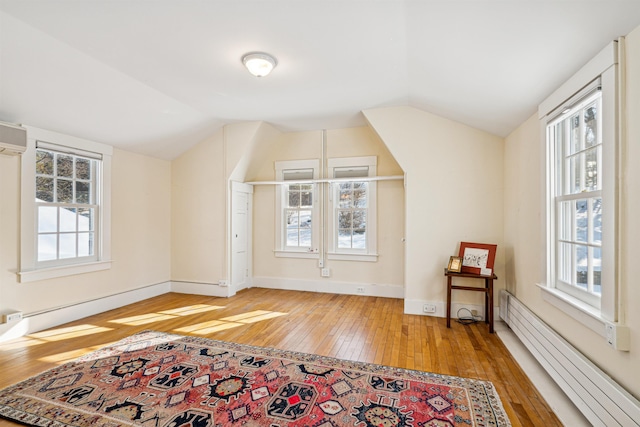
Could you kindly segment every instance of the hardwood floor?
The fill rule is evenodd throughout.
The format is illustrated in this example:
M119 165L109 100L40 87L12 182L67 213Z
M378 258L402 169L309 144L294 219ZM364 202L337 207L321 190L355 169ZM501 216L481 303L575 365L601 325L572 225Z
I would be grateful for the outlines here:
M562 426L560 422L514 360L496 335L488 333L488 327L483 323L463 325L453 321L451 329L446 329L446 319L403 314L403 300L373 297L273 290L255 288L242 291L232 298L221 298L171 293L96 315L16 340L0 344L0 388L6 387L78 356L145 329L188 334L253 345L264 346L451 375L476 378L493 382L513 426ZM2 419L0 425L18 425Z

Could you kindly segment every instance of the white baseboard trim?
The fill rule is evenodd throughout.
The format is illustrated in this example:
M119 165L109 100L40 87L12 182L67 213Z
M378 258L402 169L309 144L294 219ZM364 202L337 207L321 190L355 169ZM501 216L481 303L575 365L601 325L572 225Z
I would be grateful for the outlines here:
M221 286L218 284L191 282L175 281L171 281L171 291L178 293L193 294L218 297L227 297L231 296L231 288L227 286Z
M343 282L333 281L329 279L312 280L269 277L257 277L253 276L253 287L272 289L292 290L301 291L326 293L371 296L404 299L404 287L401 285L391 285L369 284L350 282Z
M171 292L171 281L161 283L92 300L78 303L41 312L26 315L21 321L14 324L0 324L0 342L2 342L73 321L157 296Z
M404 304L404 310L405 314L424 315L438 317L446 317L446 301L408 300L410 299L405 299ZM464 304L453 302L451 306L451 317L454 319L458 318L458 311L462 309L467 309L460 312L460 317L468 317L470 312L474 310L477 312L477 315L484 319L484 305ZM433 305L437 308L435 312L429 313L424 312L424 305L427 304ZM499 307L495 305L494 310L494 323L498 319Z

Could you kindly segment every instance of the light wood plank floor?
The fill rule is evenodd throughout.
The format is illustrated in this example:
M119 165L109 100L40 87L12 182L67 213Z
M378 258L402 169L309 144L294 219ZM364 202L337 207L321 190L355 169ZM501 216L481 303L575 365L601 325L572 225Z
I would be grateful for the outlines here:
M495 386L513 426L558 426L562 425L495 334L489 334L485 323L463 325L453 321L451 329L446 329L446 319L403 314L403 300L362 296L339 295L254 288L242 291L232 298L221 298L171 293L96 315L0 345L0 388L13 384L66 361L142 330L148 329L201 336L259 346L264 346L451 375L490 380ZM17 425L2 419L0 425Z

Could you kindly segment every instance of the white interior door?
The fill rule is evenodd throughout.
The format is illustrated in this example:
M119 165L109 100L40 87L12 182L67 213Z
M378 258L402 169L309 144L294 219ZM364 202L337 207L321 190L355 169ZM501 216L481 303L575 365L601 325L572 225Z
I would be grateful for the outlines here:
M232 186L232 196L231 241L231 293L234 294L238 291L245 288L250 287L251 255L251 211L253 186L233 181Z

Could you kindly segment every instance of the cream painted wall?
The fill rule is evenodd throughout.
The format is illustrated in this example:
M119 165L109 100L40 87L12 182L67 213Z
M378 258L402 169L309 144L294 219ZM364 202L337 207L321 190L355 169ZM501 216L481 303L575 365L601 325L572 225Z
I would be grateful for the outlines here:
M16 274L19 264L20 237L19 233L20 211L19 197L20 187L20 157L8 157L0 154L0 181L2 185L0 216L0 311L20 310L28 314L74 304L170 280L170 190L171 170L169 161L154 159L120 150L114 150L112 165L113 170L112 187L112 268L108 270L28 283L19 283Z
M494 270L500 279L493 285L496 291L504 287L503 207L503 140L498 137L411 107L390 107L364 111L366 118L407 174L405 196L406 200L405 311L412 300L421 301L446 302L446 283L443 272L451 255L456 255L461 241L498 244L498 249ZM469 292L455 292L453 298L454 302L481 304L481 294Z
M281 134L277 129L264 122L248 122L228 125L212 136L194 147L172 162L172 279L176 281L194 282L208 284L218 284L220 280L229 280L229 260L227 256L228 236L226 231L229 217L229 180L244 182L251 179L264 163L265 157L271 150L273 143Z
M213 284L225 278L226 201L226 185L224 151L224 134L221 130L174 160L171 165L172 174L171 191L172 195L171 252L172 280Z
M171 166L170 162L116 149L114 149L112 174L112 256L114 260L108 291L104 295L145 285L165 282L171 278Z
M506 288L524 302L538 296L541 291L535 286L520 286L520 281L528 277L532 285L544 282L545 274L545 212L544 163L545 149L540 137L540 126L536 114L523 124L506 139L505 150L505 196L504 207L505 229L505 268Z
M264 122L251 122L247 123L239 123L225 126L224 132L224 136L226 151L226 167L229 175L229 179L240 182L253 181L255 175L264 165L277 139L281 137L282 133L272 126Z
M402 181L378 182L378 248L379 256L377 262L362 262L327 260L324 267L331 269L331 277L326 279L321 278L317 259L279 258L274 256L275 240L275 187L271 185L255 185L254 192L254 276L264 278L278 278L333 281L394 286L400 288L403 283L403 246L401 241L403 234L403 188ZM378 156L378 175L402 175L402 171L384 145L368 127L362 127L327 131L326 140L326 157ZM283 133L255 172L255 180L268 181L275 179L274 162L279 160L320 159L322 155L322 131Z
M253 204L254 208L253 227L253 275L259 277L318 279L319 275L317 265L317 260L307 259L276 258L274 254L275 244L275 185L255 185L254 189ZM275 160L281 160L312 159L321 157L321 150L322 135L321 131L310 131L308 132L300 132L284 133L274 145L272 150L263 161L255 175L257 181L271 181L275 179Z
M19 217L20 209L20 156L12 156L0 155L0 314L10 311L21 310L20 286L17 282L17 273L19 266L20 221Z
M506 184L504 209L505 225L506 272L509 290L541 318L634 396L640 399L640 311L635 308L640 301L640 289L637 285L637 279L640 275L640 249L635 238L640 235L640 223L636 220L640 209L640 170L637 166L640 161L640 122L634 118L640 117L640 27L626 37L626 72L627 80L626 97L627 137L622 146L620 218L620 263L619 273L621 321L630 327L631 347L630 352L622 352L610 348L603 338L542 299L541 292L534 284L545 282L544 237L545 210L544 205L544 145L541 139L539 124L535 116L530 118L506 139L505 152L505 180Z

